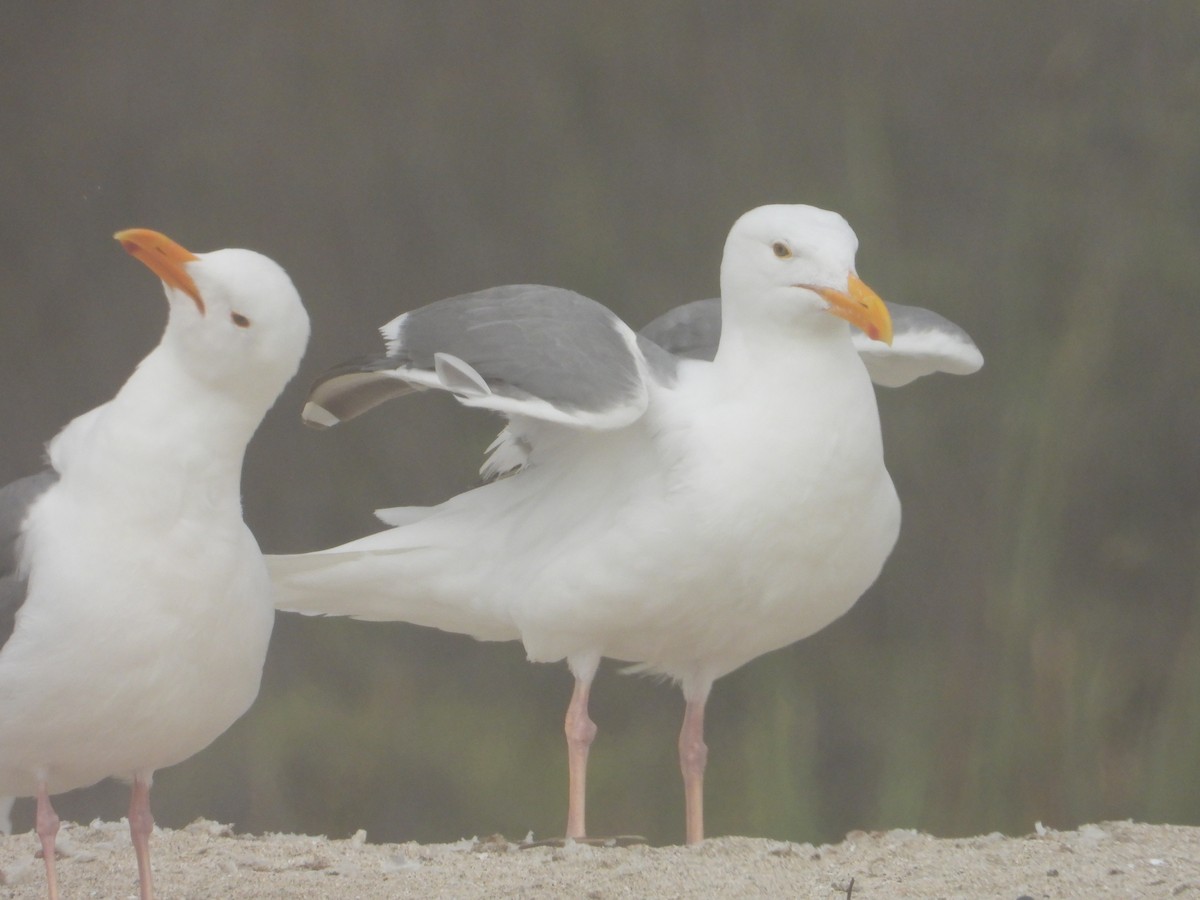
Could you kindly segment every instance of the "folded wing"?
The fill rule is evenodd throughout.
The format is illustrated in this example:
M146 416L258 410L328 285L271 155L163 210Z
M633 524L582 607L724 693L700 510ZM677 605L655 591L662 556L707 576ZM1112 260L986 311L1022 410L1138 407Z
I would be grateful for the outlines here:
M28 512L35 500L54 484L58 476L52 469L18 480L0 488L0 650L14 631L16 616L26 597L26 581L19 564L19 542Z

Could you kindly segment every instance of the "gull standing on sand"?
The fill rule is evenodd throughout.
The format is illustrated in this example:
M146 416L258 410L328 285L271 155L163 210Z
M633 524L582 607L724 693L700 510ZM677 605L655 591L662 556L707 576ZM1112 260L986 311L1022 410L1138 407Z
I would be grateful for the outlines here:
M626 661L633 670L665 675L681 685L686 705L679 742L689 844L703 839L704 709L713 681L753 659L815 633L846 612L876 579L899 534L900 506L884 458L870 364L885 383L900 384L935 370L974 372L983 359L963 330L929 311L905 307L893 349L893 321L881 299L855 274L856 235L840 215L804 205L755 208L735 222L724 247L720 300L680 307L638 335L604 306L567 290L527 285L501 287L441 301L402 315L382 329L388 352L333 369L314 385L304 416L313 425L330 426L416 388L451 391L463 404L503 413L508 419L482 471L494 480L434 506L379 511L392 528L330 550L268 558L282 609L376 620L400 620L491 640L520 639L532 661L566 660L576 682L565 720L569 765L567 837L584 837L586 764L596 729L588 714L589 691L601 657Z
M134 228L115 235L125 249L163 279L170 313L163 337L111 401L73 420L48 445L48 469L0 489L0 795L37 796L36 827L43 851L50 898L58 897L54 842L59 823L49 796L115 776L133 781L129 817L143 900L152 897L149 793L153 771L180 762L208 745L245 712L257 694L274 616L272 589L259 547L242 519L240 481L244 450L263 417L297 369L309 336L309 320L289 276L275 263L253 251L232 249L195 255L157 232Z

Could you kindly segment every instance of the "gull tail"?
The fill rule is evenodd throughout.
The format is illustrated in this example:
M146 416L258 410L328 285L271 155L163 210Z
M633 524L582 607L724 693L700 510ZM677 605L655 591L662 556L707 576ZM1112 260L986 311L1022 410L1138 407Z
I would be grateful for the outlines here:
M371 604L365 601L366 584L355 584L364 574L363 564L368 560L370 554L364 551L352 552L320 551L308 553L287 555L264 555L275 592L276 609L308 615L343 615L369 617Z
M452 564L443 554L427 547L376 548L370 549L339 548L296 555L269 555L265 557L275 591L276 609L308 615L345 616L372 621L401 621L469 635L481 640L510 640L520 637L510 620L481 602L469 567Z

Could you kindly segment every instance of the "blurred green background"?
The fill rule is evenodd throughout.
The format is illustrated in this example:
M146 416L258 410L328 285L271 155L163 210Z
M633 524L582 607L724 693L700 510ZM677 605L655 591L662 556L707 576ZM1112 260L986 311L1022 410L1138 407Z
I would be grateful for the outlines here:
M315 333L301 373L265 422L248 454L244 488L246 517L268 552L321 548L373 530L373 507L436 501L469 486L498 421L429 395L394 404L330 433L307 431L297 417L308 382L326 366L377 347L376 327L406 309L464 291L521 280L568 286L605 302L636 328L673 304L715 293L723 237L738 214L765 202L807 202L843 211L860 236L859 273L887 299L934 308L967 328L988 359L978 376L928 379L880 398L889 463L906 511L901 541L878 583L846 617L811 639L758 660L717 683L709 708L708 830L807 841L835 840L852 828L916 827L946 836L1120 818L1200 824L1200 8L1193 1L1035 3L891 2L274 2L7 2L0 14L0 482L37 469L44 444L68 419L109 398L158 336L166 316L157 285L110 238L122 226L156 227L195 250L244 245L272 255L290 271L311 312ZM517 644L487 644L408 626L280 617L258 704L211 748L156 778L157 819L175 827L203 814L243 828L439 841L479 834L562 834L567 780L561 721L572 684L564 666L530 666ZM682 840L682 797L674 751L682 704L676 689L604 667L596 683L589 823L594 834L641 832L657 843ZM64 817L123 816L126 790L112 783L61 798ZM32 806L23 800L15 824L29 827Z

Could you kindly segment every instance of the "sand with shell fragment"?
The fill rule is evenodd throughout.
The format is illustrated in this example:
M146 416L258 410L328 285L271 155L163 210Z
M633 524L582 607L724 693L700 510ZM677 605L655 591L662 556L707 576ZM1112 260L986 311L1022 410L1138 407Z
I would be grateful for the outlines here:
M1200 828L1111 822L1063 832L1045 829L1017 839L998 835L940 840L914 831L853 832L840 844L818 846L736 837L713 838L695 847L591 846L582 844L524 849L499 837L437 845L369 843L362 832L347 840L280 834L240 835L225 826L202 820L180 830L156 829L152 849L157 892L161 898L492 898L496 897L661 898L759 897L862 898L1022 898L1169 897L1200 898ZM137 896L136 867L125 824L97 822L90 825L64 824L60 837L59 881L64 898L121 898ZM0 839L0 898L44 898L43 864L35 856L37 838L28 833Z

